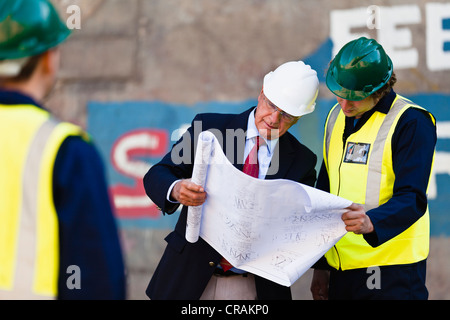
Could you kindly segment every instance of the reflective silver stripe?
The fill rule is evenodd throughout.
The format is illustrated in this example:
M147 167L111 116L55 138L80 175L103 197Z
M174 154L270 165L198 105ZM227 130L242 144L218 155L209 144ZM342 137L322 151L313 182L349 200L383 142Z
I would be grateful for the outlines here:
M337 119L337 118L341 109L339 105L336 105L332 111L331 112L327 123L326 134L326 146L325 151L326 153L325 156L328 164L329 147L330 147L331 136Z
M369 161L368 174L366 186L366 190L365 203L364 207L366 211L379 206L379 201L381 188L380 188L382 173L381 175L382 170L383 152L388 134L395 120L402 109L409 104L411 104L399 97L397 99L387 114L379 130L376 138L371 148L372 149Z
M22 207L19 219L18 240L16 262L13 290L6 292L0 292L0 297L10 299L50 299L55 298L36 295L33 291L33 283L34 279L36 254L37 237L36 233L37 225L38 193L41 163L46 144L50 136L58 123L54 119L49 119L39 128L33 139L25 162L22 179L23 183L23 190Z

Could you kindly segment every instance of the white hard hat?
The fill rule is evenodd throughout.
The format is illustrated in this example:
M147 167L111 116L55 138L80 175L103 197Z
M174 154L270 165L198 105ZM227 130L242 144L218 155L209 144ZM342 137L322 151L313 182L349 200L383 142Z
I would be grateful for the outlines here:
M265 95L271 102L284 111L289 114L296 117L308 114L314 111L319 87L319 81L317 76L317 72L308 65L301 61L291 61L283 64L275 70L270 72L264 77L263 90Z

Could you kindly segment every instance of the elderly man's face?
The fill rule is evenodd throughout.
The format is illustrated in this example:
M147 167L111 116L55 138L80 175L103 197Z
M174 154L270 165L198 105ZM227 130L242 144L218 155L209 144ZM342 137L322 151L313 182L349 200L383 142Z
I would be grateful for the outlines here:
M255 124L261 136L262 136L267 140L277 139L278 138L285 134L288 129L297 122L300 117L294 117L290 115L283 112L281 108L274 105L264 94L263 89L258 98L258 103L257 108L255 114Z

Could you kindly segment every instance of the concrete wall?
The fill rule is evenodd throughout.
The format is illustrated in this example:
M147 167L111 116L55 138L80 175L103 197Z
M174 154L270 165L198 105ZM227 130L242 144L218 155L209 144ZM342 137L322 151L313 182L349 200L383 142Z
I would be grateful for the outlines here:
M321 157L322 130L324 117L335 100L324 85L323 76L331 56L346 42L362 34L375 38L383 44L393 59L398 80L396 90L432 111L437 116L439 132L435 171L430 192L431 225L432 237L427 281L432 299L450 299L450 219L447 213L450 190L450 113L446 111L450 104L450 5L447 1L401 0L395 1L253 0L53 0L71 25L80 27L62 47L62 71L54 92L48 101L49 108L62 119L80 124L91 132L104 158L117 213L128 272L128 299L146 299L144 291L165 247L163 239L173 225L174 219L161 216L143 193L141 179L144 172L170 148L173 133L185 126L196 112L214 111L233 112L249 108L261 89L263 75L283 62L302 59L312 65L319 73L321 88L316 112L300 120L293 130L298 137ZM294 298L310 299L309 288L311 273L309 272L294 284ZM138 134L157 139L161 145L136 146ZM120 154L118 145L135 152Z

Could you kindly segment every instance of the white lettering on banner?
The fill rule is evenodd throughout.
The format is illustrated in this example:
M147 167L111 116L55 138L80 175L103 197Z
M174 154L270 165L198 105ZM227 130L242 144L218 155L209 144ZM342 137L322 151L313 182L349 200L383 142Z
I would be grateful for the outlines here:
M128 152L133 149L142 148L152 150L156 148L159 143L158 136L152 135L146 132L142 132L127 136L119 140L115 146L114 146L112 155L115 166L127 176L138 178L142 177L146 174L150 167L148 163L130 158Z
M436 174L445 174L450 175L450 165L449 167L450 159L450 152L437 151L435 156L435 160L432 174L430 178L429 188L428 193L428 199L432 200L437 198L437 189ZM450 139L450 122L437 122L437 135L438 139Z
M356 32L352 30L367 28L368 31L376 28L376 38L383 46L393 62L396 69L414 68L418 66L419 56L417 48L413 47L413 35L411 31L406 25L417 25L423 21L419 5L380 6L376 10L373 5L368 7L361 7L343 10L334 10L330 12L330 36L333 43L333 57L348 42L362 36L371 38L368 32ZM450 30L444 27L444 21L450 19L450 3L427 3L425 7L426 13L426 43L427 67L432 71L450 69L450 50L446 49L446 43L450 43Z
M333 50L332 55L335 56L342 47L344 45L348 42L357 38L364 36L370 38L369 34L365 33L351 33L350 31L355 28L359 28L366 27L367 23L368 15L366 7L359 7L361 8L356 8L344 10L334 10L330 12L330 36L333 43Z
M381 19L383 24L382 28L378 30L378 39L392 60L396 69L413 68L418 65L418 57L419 57L417 49L412 47L412 34L410 29L406 27L398 28L396 27L400 25L413 24L419 24L421 21L421 14L418 6L412 5L404 5L406 6L383 7L381 10Z
M448 122L438 122L436 123L437 129L437 137L443 139L450 139L450 121L446 121Z
M444 30L443 25L443 21L446 19L450 20L450 3L427 3L426 6L427 31L426 35L427 39L427 65L430 71L435 71L445 69L450 69L450 51L443 51L443 45L446 42L450 42L450 29Z
M134 185L130 186L119 184L111 188L114 200L115 207L121 216L142 210L146 210L154 205L152 201L147 197L142 183L142 179L152 165L141 159L143 157L162 157L166 151L168 140L168 134L165 130L151 129L142 129L129 132L119 138L114 145L111 152L111 161L116 170L127 177L134 180Z
M124 195L115 195L114 199L114 203L116 208L143 208L150 207L153 203L147 195L132 195L128 196Z

